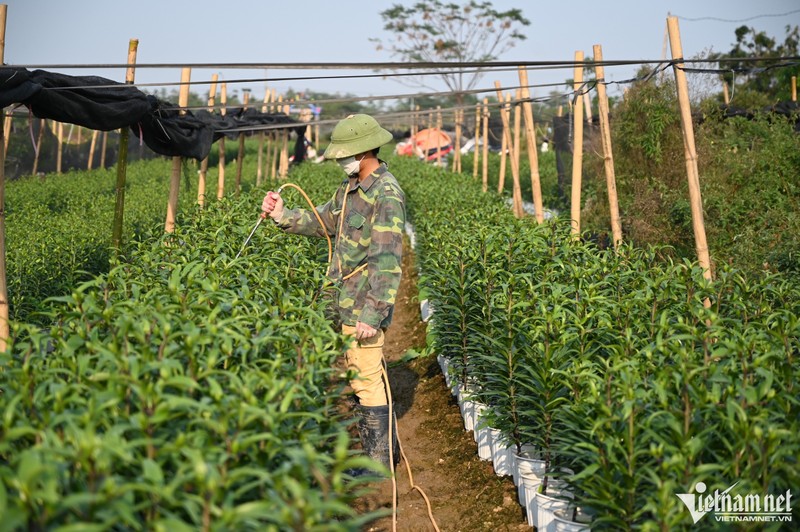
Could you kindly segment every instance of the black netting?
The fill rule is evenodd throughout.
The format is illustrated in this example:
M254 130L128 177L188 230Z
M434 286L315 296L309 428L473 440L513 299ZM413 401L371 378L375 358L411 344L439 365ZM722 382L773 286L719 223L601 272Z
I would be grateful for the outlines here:
M42 90L24 101L36 117L80 125L94 130L109 131L127 126L140 120L150 110L146 95L134 87L129 85L116 83L105 78L92 76L69 76L35 69L30 76L30 81L41 86ZM91 88L99 85L115 85L110 88Z
M564 151L571 152L572 150L571 127L572 115L566 115L568 116L553 117L553 141L554 149L558 151Z
M41 85L35 83L30 80L30 74L26 69L12 68L0 68L0 108L4 108L15 103L22 103L34 96L42 89Z
M178 107L141 92L136 87L95 76L71 76L39 70L30 72L22 68L0 68L0 108L19 103L26 105L36 117L83 126L94 130L107 131L129 127L155 152L162 155L187 157L202 159L207 156L214 141L222 137L223 131L240 127L285 124L289 127L297 127L297 123L284 113L261 113L256 109L234 109L225 116L218 115L205 111L180 113ZM226 133L235 138L238 132Z
M158 100L152 96L148 96L151 106L150 112L143 116L140 121L130 126L135 134L139 134L141 129L141 134L146 145L155 152L167 156L179 156L203 159L208 155L213 141L213 131L209 125L189 113L181 116L179 107Z

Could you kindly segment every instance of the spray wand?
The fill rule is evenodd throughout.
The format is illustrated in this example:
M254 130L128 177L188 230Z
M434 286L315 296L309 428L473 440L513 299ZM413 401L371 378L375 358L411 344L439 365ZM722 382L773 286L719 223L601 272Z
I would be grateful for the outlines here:
M328 262L330 263L332 259L333 249L331 239L327 232L326 227L317 210L312 201L301 187L292 183L286 183L277 188L276 194L280 195L285 187L291 187L297 189L303 196L305 198L323 230L328 244ZM262 222L267 217L266 213L262 212L257 222L234 259L238 259Z

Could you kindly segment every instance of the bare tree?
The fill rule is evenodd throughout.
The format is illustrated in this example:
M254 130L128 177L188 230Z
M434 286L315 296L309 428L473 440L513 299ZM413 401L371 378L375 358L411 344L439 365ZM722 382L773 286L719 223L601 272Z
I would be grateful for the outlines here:
M407 6L396 4L382 12L381 16L385 23L384 30L390 35L385 39L371 38L379 50L388 50L393 57L405 62L484 62L494 60L526 37L518 28L531 24L518 8L498 12L489 1L480 2L472 0L466 3L444 3L437 0L431 0ZM461 104L463 91L473 89L483 74L483 69L478 68L465 72L454 72L461 69L438 69L439 76L450 90L456 93L456 100ZM421 76L401 79L407 84L434 90Z

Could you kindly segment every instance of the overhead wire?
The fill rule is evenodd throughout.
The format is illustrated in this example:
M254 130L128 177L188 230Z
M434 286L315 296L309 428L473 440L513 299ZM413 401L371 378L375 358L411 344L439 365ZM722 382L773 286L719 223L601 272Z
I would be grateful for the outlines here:
M598 83L606 85L618 85L646 81L673 66L688 73L710 74L749 73L759 73L770 69L791 67L800 65L800 56L782 56L782 57L691 59L679 58L654 62L645 61L641 64L656 63L656 67L644 75L617 81L599 80L590 80L583 83L579 89L541 97L530 97L514 101L515 105L527 102L540 103L571 97L573 103L581 96L595 88ZM263 102L253 103L250 107L267 106L280 109L281 106L298 106L303 104L336 103L414 98L454 96L458 94L467 95L495 92L497 88L481 88L459 91L446 91L376 96L333 98L318 100L303 100L280 102ZM307 125L325 125L337 123L340 118L326 120L300 121L293 124L259 124L216 130L219 133L238 133L276 130ZM746 63L756 61L780 61L769 65L748 68L740 66L728 68L707 68L687 67L686 64L701 63L721 63L731 61ZM533 62L521 62L525 64L548 65L549 69L556 63L575 65L583 64L587 69L594 66L627 64L629 61L599 61L585 60L564 62L547 61ZM409 110L386 113L372 113L376 116L389 119L423 115L430 110ZM130 85L114 84L116 85L91 85L76 87L49 87L42 90L74 90L84 88L117 88L123 86L129 89ZM243 109L243 104L183 107L182 110L217 109ZM339 76L306 76L280 79L294 80L313 79L329 79L333 77L358 77L353 75ZM446 113L472 108L474 104L451 106L439 110ZM568 85L567 81L558 83L538 84L527 85L528 88L554 87ZM262 81L275 81L276 78L259 78L246 80L232 80L229 82ZM333 68L356 65L357 63L331 63ZM515 90L524 86L518 85L501 87L501 90ZM203 80L189 83L198 85L214 83ZM510 70L509 67L482 72L487 73ZM491 102L489 106L503 106L504 102ZM443 72L424 72L425 75L441 75ZM385 77L387 74L374 74L370 77ZM506 66L505 62L486 63ZM187 83L176 82L170 85L183 85ZM449 71L450 73L467 72L472 71ZM139 86L151 86L155 84L142 84ZM376 65L376 63L364 63L364 65ZM138 69L149 65L137 65Z
M727 19L715 17L698 17L694 18L677 15L672 15L681 20L692 22L709 20L710 21L716 21L730 23L735 23L748 22L760 18L779 17L783 17L797 13L800 13L800 8L786 13L774 14L763 14L741 19Z

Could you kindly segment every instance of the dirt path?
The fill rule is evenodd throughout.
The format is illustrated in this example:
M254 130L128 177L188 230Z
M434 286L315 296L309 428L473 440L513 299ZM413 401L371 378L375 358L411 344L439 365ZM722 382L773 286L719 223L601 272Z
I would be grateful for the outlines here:
M392 325L387 332L385 352L389 366L389 376L398 419L398 431L405 454L411 466L414 483L424 490L431 502L434 517L441 531L509 531L530 530L525 521L524 511L517 502L515 488L511 478L496 476L489 462L479 460L472 433L465 431L457 403L446 387L438 363L433 356L402 362L401 358L411 349L421 352L425 345L426 324L420 320L413 252L410 246L406 245L403 264L403 278L399 291ZM428 516L426 504L419 492L411 488L405 464L402 460L397 470L398 510L397 530L408 531L434 530ZM392 507L392 485L389 480L376 485L376 492L359 501L358 507L364 510ZM388 517L372 522L364 532L392 531L392 520Z

